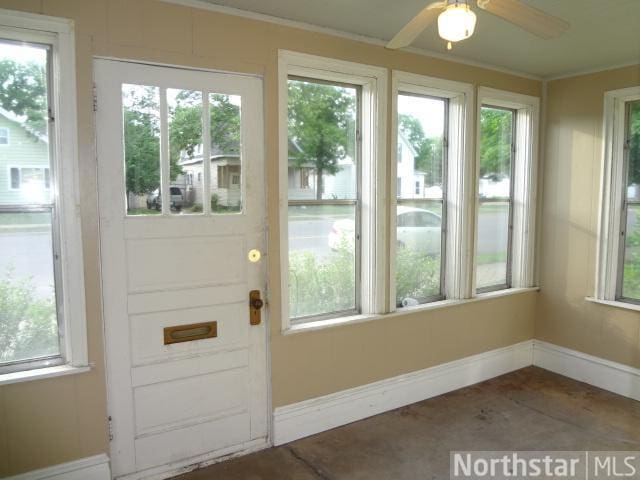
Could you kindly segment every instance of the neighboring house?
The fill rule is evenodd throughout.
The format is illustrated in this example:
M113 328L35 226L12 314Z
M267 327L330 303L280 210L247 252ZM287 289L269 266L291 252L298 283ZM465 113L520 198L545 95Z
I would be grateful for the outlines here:
M32 131L25 123L24 118L18 117L12 113L0 108L0 204L17 204L50 203L50 183L49 148L46 138Z
M397 155L397 167L396 190L396 197L406 199L415 198L441 198L442 189L436 186L437 192L430 191L425 193L425 172L420 171L415 169L415 158L418 154L403 134L398 134Z
M218 204L222 206L238 206L241 201L241 159L239 154L213 154L211 158L211 166L210 170L211 180L211 191L209 197L216 195ZM197 146L191 158L184 155L178 163L184 172L172 183L172 186L178 186L183 190L187 203L203 205L203 191L204 179L202 147Z
M236 154L213 154L211 158L211 194L217 195L219 206L236 206L241 200L241 163L240 156ZM425 173L415 169L415 151L404 136L400 134L398 148L398 196L405 198L440 198L442 191L440 187L425 188ZM311 162L296 166L292 160L303 152L294 141L289 141L288 198L292 200L305 200L316 199L316 170ZM172 186L179 186L185 194L187 203L202 204L203 176L202 146L197 146L191 157L183 153L179 163L184 173L172 182ZM355 198L356 170L354 159L348 156L338 161L339 171L334 175L324 175L323 199L344 199Z

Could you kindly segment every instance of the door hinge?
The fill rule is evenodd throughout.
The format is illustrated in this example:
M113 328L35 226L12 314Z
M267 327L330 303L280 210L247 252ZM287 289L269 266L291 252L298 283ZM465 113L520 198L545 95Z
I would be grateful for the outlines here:
M113 441L114 436L113 433L112 417L110 416L108 416L108 429L109 441Z
M97 88L95 84L94 83L92 91L93 97L93 112L97 112L98 104L97 92Z
M362 135L360 129L356 129L356 140L357 142L361 142L362 140Z

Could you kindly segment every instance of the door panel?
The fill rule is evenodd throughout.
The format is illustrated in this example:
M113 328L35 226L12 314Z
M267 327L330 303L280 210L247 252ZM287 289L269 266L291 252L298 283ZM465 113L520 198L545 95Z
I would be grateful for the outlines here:
M225 455L267 441L266 325L249 325L249 291L264 289L266 277L262 263L249 263L246 253L251 249L264 250L265 215L261 80L253 77L150 66L116 61L96 60L97 130L102 275L109 406L113 435L111 450L114 477L139 478ZM173 145L172 123L185 118L185 110L202 118L201 145L178 151ZM165 328L215 321L215 337L165 344ZM223 205L224 198L205 199L202 192L211 192L217 169L241 176L234 184L240 189L233 205ZM222 116L211 109L224 107L240 118L237 132L224 131L226 147L215 143L221 130L210 123ZM145 164L140 139L145 127L152 140L143 145L153 153ZM153 92L134 108L130 104L139 92ZM159 203L158 210L145 205Z

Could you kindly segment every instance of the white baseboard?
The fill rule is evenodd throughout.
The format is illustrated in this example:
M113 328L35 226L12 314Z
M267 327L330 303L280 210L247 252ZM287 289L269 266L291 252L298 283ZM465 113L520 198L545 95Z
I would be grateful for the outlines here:
M111 480L111 474L109 464L109 457L105 454L98 455L77 460L62 464L52 466L5 478L5 480Z
M533 340L533 364L537 366L559 374L636 400L640 400L640 370L632 367L538 340Z
M281 407L275 408L273 436L274 445L279 445L384 412L420 401L492 378L531 365L533 360L532 353L532 341L527 341L510 346L486 352L418 371L343 391Z

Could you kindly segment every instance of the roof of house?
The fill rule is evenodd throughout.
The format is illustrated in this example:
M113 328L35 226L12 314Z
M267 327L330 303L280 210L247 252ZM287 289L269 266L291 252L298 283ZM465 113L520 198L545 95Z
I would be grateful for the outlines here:
M27 125L27 116L19 116L12 112L0 107L0 115L4 117L8 120L17 124L30 134L37 138L39 140L45 143L48 143L48 138Z

